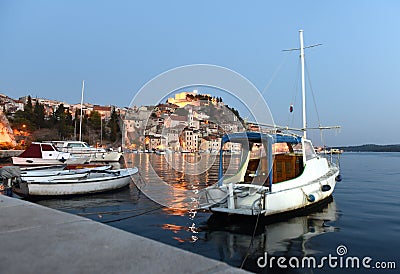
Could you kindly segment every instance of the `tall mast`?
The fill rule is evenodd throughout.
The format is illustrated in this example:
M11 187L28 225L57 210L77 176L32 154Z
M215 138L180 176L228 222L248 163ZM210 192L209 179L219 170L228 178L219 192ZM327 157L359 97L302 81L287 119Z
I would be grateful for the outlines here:
M304 62L304 49L303 34L303 30L299 30L300 38L300 49L301 69L301 75L302 95L302 106L303 126L303 137L306 138L306 131L307 127L306 116L306 108L305 81Z
M84 90L84 85L85 81L83 79L82 84L81 101L80 117L80 121L79 136L79 141L82 141L82 120L83 110L83 106Z

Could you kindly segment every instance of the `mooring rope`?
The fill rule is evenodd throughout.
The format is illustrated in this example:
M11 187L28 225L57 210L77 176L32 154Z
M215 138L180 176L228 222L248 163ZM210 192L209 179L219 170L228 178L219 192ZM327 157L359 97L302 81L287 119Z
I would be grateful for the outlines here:
M253 245L254 240L256 231L258 224L260 214L261 216L261 211L259 211L259 214L258 212L257 217L255 225L252 236L251 241L247 250L245 258L244 258L240 267L242 269L247 259L250 254L250 250Z
M114 220L104 221L100 223L109 223L116 222L132 218L139 216L144 215L146 214L160 209L164 207L162 206L158 206L160 207L154 208L152 209L141 213L125 217L116 219Z

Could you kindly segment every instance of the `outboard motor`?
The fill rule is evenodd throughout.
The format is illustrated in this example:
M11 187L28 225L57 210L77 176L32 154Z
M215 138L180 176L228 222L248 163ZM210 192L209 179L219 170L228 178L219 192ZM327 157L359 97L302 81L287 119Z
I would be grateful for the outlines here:
M19 167L15 166L7 166L0 168L0 176L5 190L5 194L8 196L12 196L12 189L13 185L18 184L21 180L21 172Z

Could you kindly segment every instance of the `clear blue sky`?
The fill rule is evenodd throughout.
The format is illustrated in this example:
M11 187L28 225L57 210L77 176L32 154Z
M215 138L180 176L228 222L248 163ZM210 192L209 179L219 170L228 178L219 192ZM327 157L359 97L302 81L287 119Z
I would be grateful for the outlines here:
M308 68L321 122L328 125L340 124L343 128L340 134L326 133L329 145L345 145L371 143L385 144L400 143L400 125L398 110L400 99L400 1L395 1L169 1L27 1L1 0L0 8L0 92L15 98L29 94L33 96L62 100L72 103L80 102L81 80L86 80L85 101L98 104L110 104L120 106L128 106L134 95L145 83L160 73L175 67L189 64L206 63L227 67L245 76L262 91L273 77L271 84L264 94L277 123L286 125L289 120L288 109L294 97L298 59L296 53L283 53L282 49L298 47L298 29L304 29L305 44L323 43L323 46L308 50L306 54ZM308 101L311 126L316 124L313 102ZM296 98L296 111L300 108L300 94Z

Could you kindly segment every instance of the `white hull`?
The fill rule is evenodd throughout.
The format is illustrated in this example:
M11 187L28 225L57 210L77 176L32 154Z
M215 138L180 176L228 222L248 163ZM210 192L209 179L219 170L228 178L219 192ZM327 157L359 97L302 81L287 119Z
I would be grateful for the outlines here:
M12 157L12 161L13 165L22 166L47 166L65 164L84 164L90 162L90 157L75 158L71 158L67 160L52 159L34 158L14 157Z
M303 173L299 177L272 185L272 192L268 192L268 187L254 185L252 184L233 184L231 190L229 185L224 185L220 187L214 186L206 189L207 197L207 201L222 201L218 204L209 206L203 205L202 208L208 208L214 212L219 212L243 215L259 215L270 216L301 209L311 206L331 196L336 184L335 178L340 173L337 167L329 164L325 158L315 158L308 161ZM329 187L324 187L325 191L321 190L323 185L329 185Z
M90 151L92 152L73 152L70 154L77 158L83 158L90 159L90 162L118 162L123 154L120 152L115 151L101 152L96 152Z
M91 161L94 162L118 162L120 159L122 155L122 153L115 151L111 151L113 152L99 153L95 153L91 155Z
M138 172L138 168L129 168L127 169L123 169L118 172L94 173L89 175L88 178L82 179L58 180L35 182L23 182L13 188L14 192L23 196L53 196L74 195L104 192L121 188L128 185L132 180L130 176Z

